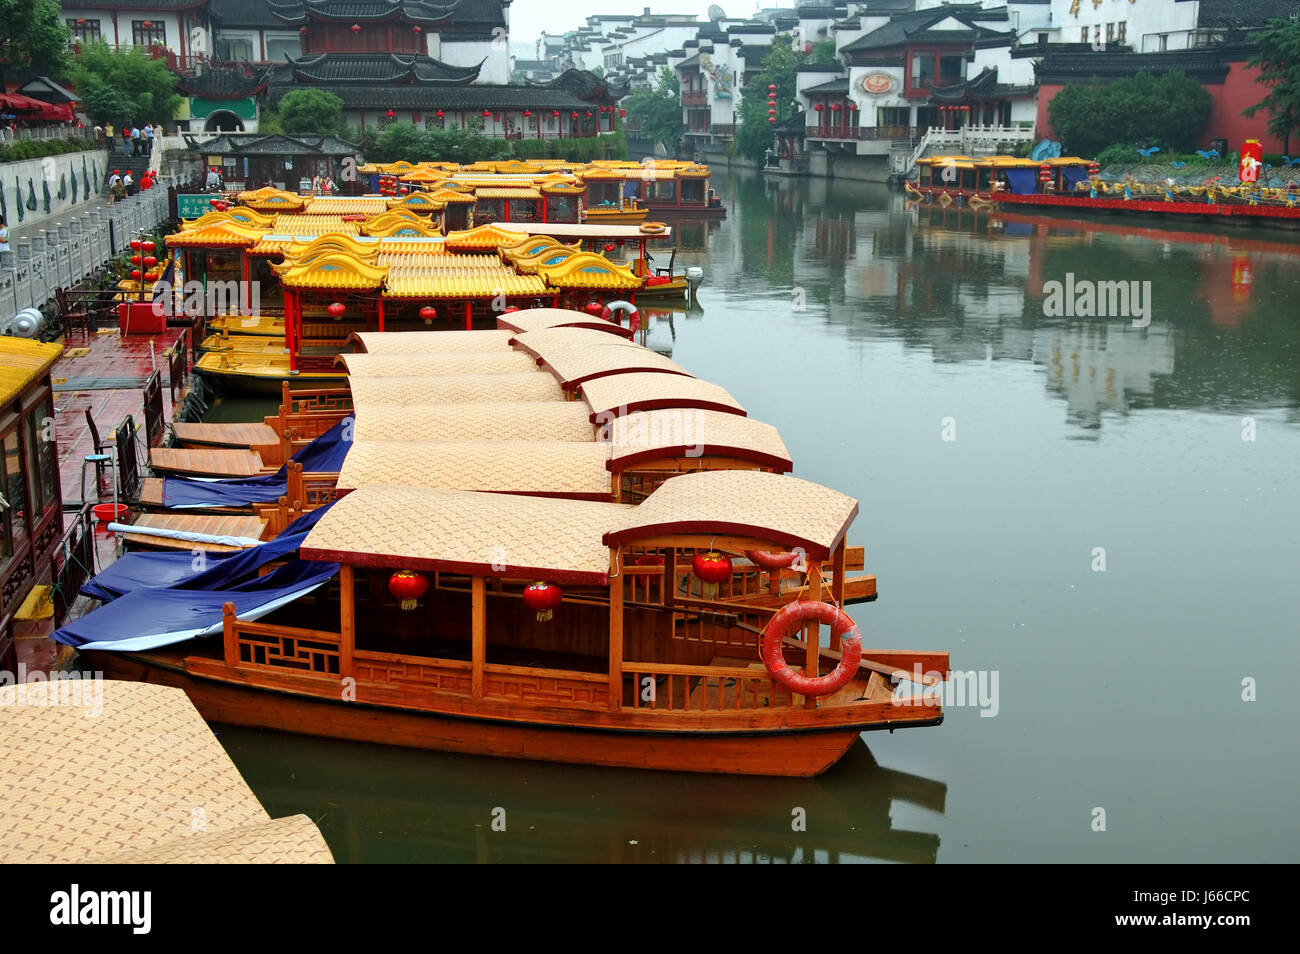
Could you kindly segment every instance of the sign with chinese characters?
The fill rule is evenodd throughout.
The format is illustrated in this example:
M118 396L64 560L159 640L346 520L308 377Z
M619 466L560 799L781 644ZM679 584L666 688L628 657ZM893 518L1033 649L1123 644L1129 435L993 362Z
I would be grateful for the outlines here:
M213 198L213 194L177 194L177 214L179 218L186 219L197 218L213 210L210 202Z
M1258 182L1263 167L1262 152L1262 146L1258 140L1247 140L1243 145L1240 152L1239 171L1239 178L1241 182L1246 183Z

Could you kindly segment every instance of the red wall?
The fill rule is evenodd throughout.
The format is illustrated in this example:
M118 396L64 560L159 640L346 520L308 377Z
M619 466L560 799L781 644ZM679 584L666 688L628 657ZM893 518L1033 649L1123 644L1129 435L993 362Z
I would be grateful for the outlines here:
M1279 153L1283 152L1281 140L1267 133L1268 113L1262 112L1249 119L1241 115L1242 110L1263 98L1267 90L1254 82L1259 70L1245 66L1244 62L1232 63L1223 84L1205 86L1213 100L1209 119L1200 136L1199 148L1207 148L1213 138L1227 138L1229 151L1237 151L1245 139L1259 139L1265 153ZM1063 86L1043 84L1039 87L1036 131L1039 138L1057 138L1048 119L1048 105ZM1300 141L1293 135L1291 144L1293 149L1300 147Z

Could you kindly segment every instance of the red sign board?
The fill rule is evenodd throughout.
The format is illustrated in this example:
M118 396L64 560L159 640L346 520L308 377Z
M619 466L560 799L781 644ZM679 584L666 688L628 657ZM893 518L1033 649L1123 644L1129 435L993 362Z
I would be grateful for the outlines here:
M1243 145L1240 152L1239 178L1242 183L1253 183L1258 181L1263 168L1262 153L1262 146L1258 140L1247 140Z

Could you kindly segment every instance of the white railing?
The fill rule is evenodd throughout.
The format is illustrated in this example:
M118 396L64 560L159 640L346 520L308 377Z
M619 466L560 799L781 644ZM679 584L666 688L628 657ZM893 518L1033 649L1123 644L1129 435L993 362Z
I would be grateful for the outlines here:
M963 153L985 150L994 150L1001 145L1034 142L1034 131L1032 127L992 125L969 125L956 129L947 129L940 127L929 127L912 152L906 165L906 171L910 172L917 160L924 156L930 148L954 149Z

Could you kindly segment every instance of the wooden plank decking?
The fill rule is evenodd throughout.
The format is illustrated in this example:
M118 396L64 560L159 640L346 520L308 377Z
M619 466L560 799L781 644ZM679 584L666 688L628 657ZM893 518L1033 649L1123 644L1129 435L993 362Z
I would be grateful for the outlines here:
M212 423L174 422L172 427L177 441L186 448L209 447L248 449L258 445L276 444L279 439L273 428L263 423Z
M250 450L227 448L176 448L154 447L150 453L150 464L154 471L185 475L216 477L246 477L258 475L263 470L263 461L259 454Z
M266 524L265 520L255 515L209 515L166 513L141 513L137 517L133 524L140 526L212 535L225 535L260 539ZM237 550L242 548L218 544L202 543L128 533L123 537L132 546L156 549L202 550L210 552Z

